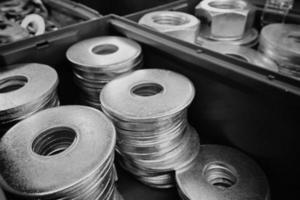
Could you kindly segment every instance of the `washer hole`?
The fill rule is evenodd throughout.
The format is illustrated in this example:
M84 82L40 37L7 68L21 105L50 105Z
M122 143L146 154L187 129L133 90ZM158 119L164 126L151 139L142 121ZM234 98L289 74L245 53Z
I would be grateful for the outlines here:
M92 48L92 52L95 54L100 55L106 55L114 53L117 51L118 51L119 48L115 45L111 44L104 44L102 45L98 45Z
M0 80L0 94L2 93L6 93L10 92L15 91L23 87L28 81L28 79L24 76L13 76L11 77L10 77L3 79Z
M204 170L204 175L208 183L217 188L220 189L224 190L229 188L236 184L237 180L237 177L234 169L231 167L223 163L211 163L207 165Z
M163 91L163 87L160 85L156 83L143 83L135 86L131 89L131 93L135 94L136 95L145 97L152 96L156 95L162 92Z
M229 10L241 10L245 9L246 5L247 7L246 3L239 1L234 1L231 0L227 1L214 1L209 3L209 6L213 7L213 8Z
M250 62L247 60L248 59L240 55L234 54L225 54L229 56L237 59L245 62Z
M66 127L55 127L57 128L52 128L45 131L38 135L34 140L32 144L32 150L39 155L44 156L53 156L61 153L68 149L75 141L77 137L76 133L73 129Z
M174 14L159 14L157 15L152 17L153 22L162 25L169 25L178 26L183 25L189 23L190 20L183 16L178 15Z

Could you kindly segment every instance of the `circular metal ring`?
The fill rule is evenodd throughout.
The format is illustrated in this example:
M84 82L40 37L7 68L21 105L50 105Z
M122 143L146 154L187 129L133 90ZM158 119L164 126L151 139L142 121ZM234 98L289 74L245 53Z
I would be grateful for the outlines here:
M231 45L244 46L252 48L253 47L258 43L259 34L257 30L253 28L246 33L244 35L241 39L235 40L229 40L211 39L207 38L203 36L201 32L200 33L196 40L196 44L197 44L204 47L208 47L212 45L225 45L223 44Z
M137 58L139 60L141 56L141 46L137 43L132 40L125 38L113 36L103 36L84 40L75 44L69 48L66 54L69 61L74 64L79 66L85 70L91 72L95 71L98 72L107 72L116 71L125 68L124 66L134 67L137 62Z
M271 71L278 72L279 70L277 64L272 60L265 56L259 52L247 47L231 45L221 44L212 44L206 47L209 49L218 52L222 54L230 56L241 60L258 66L269 70Z
M85 184L101 184L105 173L115 178L115 172L111 171L113 164L113 156L116 137L115 128L108 118L98 110L92 108L81 106L63 106L42 111L20 122L10 129L0 142L0 151L1 177L0 182L5 190L15 195L34 198L58 197L74 197L72 198L87 197L83 199L93 199L83 195L87 195L81 187ZM101 190L95 188L90 192L88 196L100 195ZM90 191L91 186L87 185L86 190ZM109 191L115 190L110 186ZM96 176L96 180L91 178ZM78 193L79 188L82 192Z
M171 71L156 69L146 69L144 70L138 70L130 74L122 76L109 82L103 89L100 96L101 103L106 111L107 111L120 119L124 119L127 121L144 121L162 118L166 116L174 115L175 114L189 106L193 99L195 94L195 90L193 84L185 77L177 73Z
M176 179L179 192L182 196L183 199L196 200L213 200L218 199L227 200L242 200L246 199L269 200L270 195L269 186L265 175L258 165L250 158L234 149L227 147L215 145L202 145L200 148L199 154L192 165L185 169L176 171Z
M58 84L58 76L55 70L47 65L32 63L28 64L20 64L9 66L1 70L0 77L0 115L6 115L9 113L15 112L16 109L22 109L23 106L29 105L48 96L55 90Z
M300 30L299 25L289 24L271 24L264 27L261 32L259 43L259 50L267 57L272 59L279 65L279 69L282 73L299 78L300 76Z

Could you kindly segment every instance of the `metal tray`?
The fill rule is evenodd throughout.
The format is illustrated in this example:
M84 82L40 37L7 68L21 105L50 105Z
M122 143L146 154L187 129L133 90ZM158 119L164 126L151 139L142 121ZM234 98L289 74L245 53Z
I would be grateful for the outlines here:
M187 13L194 14L194 4L200 1L195 0L188 1L184 0L180 0L167 4L166 4L149 9L147 9L134 13L129 14L125 16L126 18L135 22L138 22L141 17L146 14L150 12L157 11L161 11L165 10L172 11L179 11ZM263 2L256 0L252 1L257 8L257 10L254 25L255 28L259 30L261 29L260 24L260 16L264 6ZM300 14L298 10L294 8L289 14L286 19L286 23L291 23L300 24ZM245 62L244 61L240 61L240 65L244 66ZM234 58L228 57L232 60L236 60L238 59ZM257 68L259 66L252 65L256 67L253 68ZM296 3L298 7L300 5ZM292 79L294 78L292 77L288 77Z
M101 17L102 15L98 13L99 12L82 4L69 0L43 0L45 7L49 10L50 16L51 21L54 22L60 26L58 27L63 27L89 20L95 19ZM0 49L5 47L6 46L14 45L15 41L10 43L6 43L0 44ZM24 39L22 40L28 40L26 39L28 38ZM34 38L35 36L31 37Z
M238 61L178 40L140 26L133 22L115 15L110 15L99 19L70 26L55 32L49 33L24 41L17 42L12 46L0 50L0 66L24 62L38 62L47 64L56 68L60 76L59 94L63 104L74 104L76 97L70 64L66 61L65 52L69 46L83 39L103 35L122 35L133 39L142 44L146 68L160 68L169 69L184 74L192 80L196 89L196 96L188 115L191 124L197 128L203 143L209 143L226 144L237 148L251 156L262 166L268 177L272 188L273 199L287 199L293 197L297 192L298 181L295 177L299 176L299 170L296 169L300 147L297 138L299 124L298 113L300 109L300 82L260 68L255 68L250 64L244 63L243 65ZM146 200L154 199L158 200L179 199L175 189L165 190L157 190L146 187L135 180L127 173L119 169L119 189L126 199L137 200L141 199Z

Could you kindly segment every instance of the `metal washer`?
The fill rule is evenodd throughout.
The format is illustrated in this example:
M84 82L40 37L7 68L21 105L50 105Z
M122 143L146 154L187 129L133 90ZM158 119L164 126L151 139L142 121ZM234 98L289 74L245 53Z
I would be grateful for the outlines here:
M218 52L225 55L231 56L249 63L259 66L259 67L267 69L271 71L277 72L279 71L278 66L274 61L259 52L247 47L231 45L221 44L216 44L218 43L214 44L211 44L206 47L209 49Z
M193 164L186 168L185 169L176 171L176 180L179 192L181 195L182 199L195 200L213 200L217 199L228 200L242 200L246 199L269 200L270 196L269 192L269 187L266 176L259 166L251 159L247 156L236 150L228 147L216 145L202 145L198 155Z
M174 72L160 69L144 69L142 70L138 70L128 75L122 76L112 81L104 87L99 98L104 109L115 117L129 121L138 121L138 122L162 118L168 116L173 115L181 111L190 105L195 95L195 90L193 84L184 76ZM134 94L134 90L139 88L147 90L149 87L155 90L161 90L157 94L149 96L143 96Z
M68 60L72 63L78 66L84 71L95 72L110 72L117 71L124 68L124 66L134 67L135 59L138 59L141 55L142 50L140 45L132 40L125 38L114 36L101 36L103 37L98 37L84 40L75 44L69 48L66 54ZM111 48L110 52L104 52L109 50ZM104 51L102 53L99 51ZM98 50L100 53L97 53Z
M300 42L299 44L300 27L299 25L289 24L271 24L266 26L262 29L259 41L259 50L267 57L274 60L279 66L279 70L283 73L293 77L300 78Z
M5 190L15 195L38 198L55 196L59 192L63 191L90 178L99 170L101 170L112 157L114 150L116 135L114 126L101 112L89 107L81 106L63 106L61 107L53 108L42 111L20 122L10 129L0 142L0 163L2 167L0 183ZM48 144L43 139L49 139L52 133L67 130L72 131L74 138L70 146L60 153L45 155L41 155L39 151L48 150L43 145ZM70 139L69 136L60 132L62 136L54 137L52 142L48 143L50 145L60 151L60 147L64 147L65 143Z

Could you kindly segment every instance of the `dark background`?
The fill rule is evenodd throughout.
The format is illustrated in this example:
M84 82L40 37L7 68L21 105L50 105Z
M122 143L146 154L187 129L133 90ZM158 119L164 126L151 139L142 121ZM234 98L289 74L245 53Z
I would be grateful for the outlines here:
M164 4L176 1L177 0L97 0L72 0L83 4L84 4L98 11L102 14L104 15L108 14L113 13L120 15L124 15L128 14L145 9ZM190 11L193 11L194 7L201 1L199 0L187 0L188 3L189 1L190 7ZM300 10L300 1L294 0L294 9L296 10ZM266 0L250 0L254 3L258 5L264 5L265 1Z

